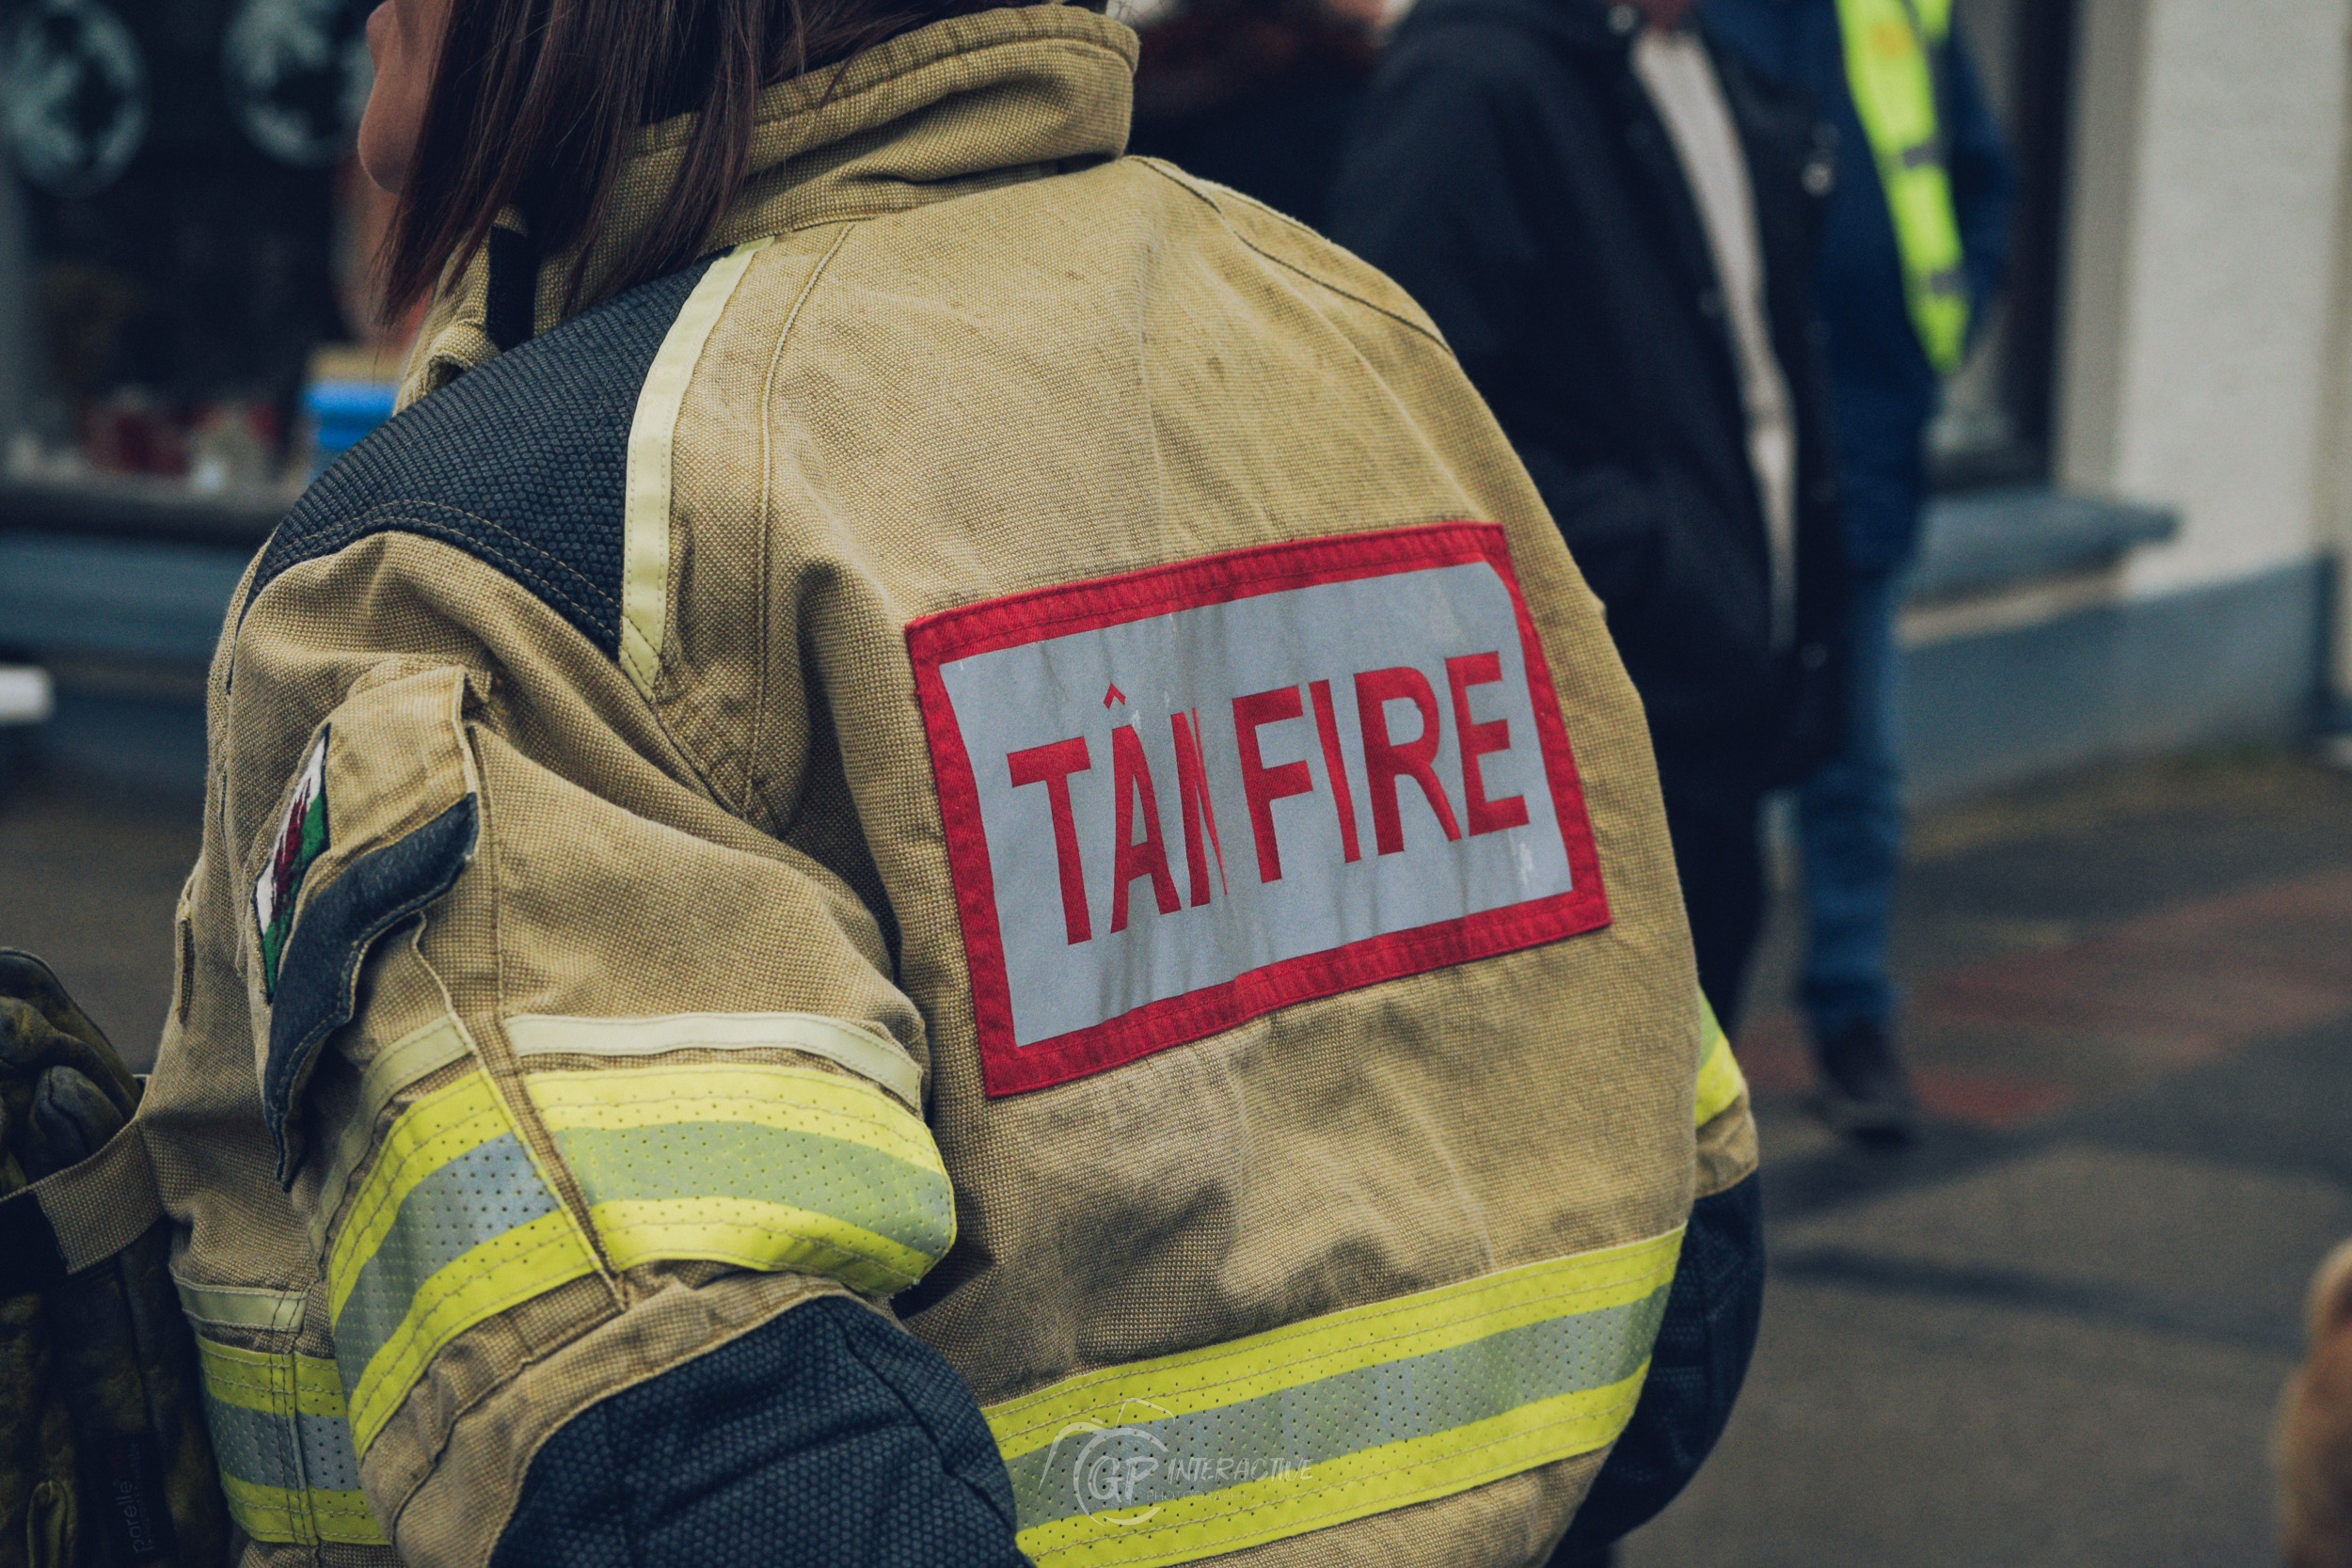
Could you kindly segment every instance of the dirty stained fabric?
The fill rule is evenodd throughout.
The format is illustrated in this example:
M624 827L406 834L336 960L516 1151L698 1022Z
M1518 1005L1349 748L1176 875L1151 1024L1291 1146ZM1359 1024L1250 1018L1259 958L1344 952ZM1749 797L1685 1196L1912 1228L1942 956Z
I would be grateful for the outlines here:
M588 1413L805 1311L921 1339L979 1404L1013 1480L1024 1551L1047 1561L1100 1558L1118 1529L1074 1503L1049 1441L1106 1387L1148 1393L1139 1441L1195 1441L1218 1411L1274 1420L1385 1379L1413 1394L1397 1424L1322 1428L1329 1497L1285 1471L1243 1500L1196 1468L1152 1549L1163 1555L1523 1563L1549 1550L1629 1412L1691 1203L1754 1168L1754 1136L1734 1069L1694 1139L1695 982L1642 719L1597 611L1521 469L1425 318L1393 285L1293 223L1158 163L1122 158L1135 40L1087 10L1030 6L946 21L764 98L750 184L697 265L562 318L563 256L540 264L532 336L490 322L496 246L445 284L405 376L403 414L317 484L248 571L212 670L206 844L181 904L179 985L143 1119L208 1368L241 1368L255 1446L230 1504L262 1523L248 1562L486 1564L534 1459ZM1335 988L1018 1093L983 1082L976 982L908 628L976 604L1251 550L1463 526L1508 559L1571 751L1607 917L1570 935ZM660 202L688 127L651 127L588 264L592 287ZM1536 1366L1565 1423L1542 1438L1498 1371ZM1469 648L1427 710L1454 727L1486 678ZM1399 733L1390 781L1411 812L1460 786L1425 783ZM1250 1395L1220 1406L1190 1370L1222 1354ZM1385 1321L1424 1361L1357 1364ZM1232 874L1250 818L1233 806L1220 851ZM1418 1491L1378 1480L1389 1453L1421 1465ZM1479 1469L1480 1419L1516 1446ZM1470 1381L1421 1382L1412 1368L1484 1368Z

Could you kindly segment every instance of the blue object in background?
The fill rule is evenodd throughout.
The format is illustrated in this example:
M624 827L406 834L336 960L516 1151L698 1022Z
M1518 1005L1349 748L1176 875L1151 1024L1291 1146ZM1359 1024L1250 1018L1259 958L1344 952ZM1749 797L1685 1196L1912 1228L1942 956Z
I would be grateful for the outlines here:
M340 456L392 416L396 388L389 383L331 380L313 383L304 392L304 407L314 430L314 456L310 475L313 480Z

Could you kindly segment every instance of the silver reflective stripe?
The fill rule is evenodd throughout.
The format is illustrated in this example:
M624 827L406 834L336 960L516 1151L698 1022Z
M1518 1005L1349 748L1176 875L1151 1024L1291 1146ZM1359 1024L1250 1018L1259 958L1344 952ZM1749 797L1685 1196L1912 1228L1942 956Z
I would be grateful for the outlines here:
M921 1072L902 1045L877 1031L824 1016L801 1013L697 1013L639 1018L595 1018L523 1015L505 1020L503 1026L518 1056L567 1053L614 1057L648 1056L681 1049L789 1049L831 1060L880 1085L911 1108L920 1110Z
M427 1175L406 1193L388 1232L358 1272L334 1321L335 1350L347 1387L356 1387L375 1354L401 1326L424 1283L474 1248L558 1209L516 1135L507 1132L458 1155Z
M1324 1464L1370 1449L1453 1431L1550 1397L1609 1387L1635 1375L1645 1362L1668 1297L1663 1285L1639 1300L1610 1308L1541 1321L1461 1343L1184 1415L1128 1419L1117 1426L1089 1424L1009 1462L1022 1530L1111 1506L1143 1509ZM1106 1498L1089 1477L1115 1477L1116 1492Z
M207 1395L206 1414L218 1467L228 1475L262 1486L294 1492L310 1490L357 1491L360 1487L358 1466L347 1420L340 1417L305 1414L286 1416L226 1402Z
M578 1177L590 1203L730 1199L796 1206L825 1213L934 1260L946 1253L956 1234L952 1187L931 1173L882 1150L850 1141L795 1130L741 1122L682 1122L621 1128L578 1127L557 1132L563 1157Z
M314 1249L325 1250L326 1227L342 1200L352 1176L370 1149L376 1122L396 1095L430 1073L472 1053L472 1043L455 1016L444 1015L384 1048L363 1071L355 1110L338 1132L310 1223Z
M307 1293L249 1287L199 1286L173 1275L174 1281L185 1316L199 1323L254 1329L282 1331L295 1329L300 1323Z

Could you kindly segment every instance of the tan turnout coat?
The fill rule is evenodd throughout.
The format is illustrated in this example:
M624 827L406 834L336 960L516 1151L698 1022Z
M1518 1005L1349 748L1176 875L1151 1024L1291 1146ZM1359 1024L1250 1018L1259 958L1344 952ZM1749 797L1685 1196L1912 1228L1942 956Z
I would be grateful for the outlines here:
M836 82L771 88L723 255L561 324L562 257L537 275L540 337L501 355L492 338L497 246L438 298L403 392L409 410L315 488L248 573L210 687L212 754L203 850L178 921L179 976L168 1029L142 1119L165 1203L181 1229L174 1272L202 1342L216 1446L254 1560L482 1565L534 1452L567 1418L821 1293L858 1295L939 1349L989 1414L1023 1497L1024 1548L1045 1562L1538 1562L1565 1528L1638 1388L1692 1198L1733 1183L1754 1164L1745 1097L1725 1057L1705 1073L1696 985L1639 705L1535 491L1422 311L1384 278L1295 222L1150 160L1123 159L1135 40L1078 8L994 10L930 26L852 62ZM1301 543L1394 534L1406 552L1505 550L1572 756L1606 917L1448 958L1434 946L1353 977L1315 958L1279 998L1214 987L1183 1036L1079 1031L1096 1050L1011 1092L988 1092L1031 1058L1012 1033L985 1048L972 888L973 817L946 805L939 706L956 671L925 675L910 626L1031 593L1211 560L1372 560ZM1272 895L1251 824L1289 833L1291 887L1308 867L1301 835L1335 831L1261 758L1242 796L1214 799L1222 881L1205 906L1197 831L1153 751L1166 876L1134 871L1135 929ZM1052 1440L1076 1431L1198 1443L1223 1401L1272 1400L1324 1433L1313 1452L1190 1454L1182 1493L1094 1496L1055 1467ZM1510 802L1464 800L1450 752L1425 775L1398 740L1360 832L1451 853L1435 803L1467 813L1463 854ZM1539 1338L1476 1387L1408 1384L1430 1415L1410 1432L1329 1402L1342 1376L1405 1375L1506 1323ZM1110 951L1109 905L1054 904L1051 860L1006 948L1054 955ZM651 129L592 270L645 222L686 138L678 123ZM1013 1007L1063 1006L1015 973Z

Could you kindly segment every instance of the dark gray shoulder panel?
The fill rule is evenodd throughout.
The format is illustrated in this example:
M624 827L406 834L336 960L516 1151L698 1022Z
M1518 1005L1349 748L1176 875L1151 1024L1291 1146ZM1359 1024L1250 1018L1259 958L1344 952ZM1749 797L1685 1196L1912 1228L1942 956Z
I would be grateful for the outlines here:
M239 616L284 571L375 533L406 531L442 540L492 565L533 594L610 657L618 657L627 446L639 393L664 337L709 262L706 261L632 290L506 352L401 413L343 456L310 486L268 542Z

